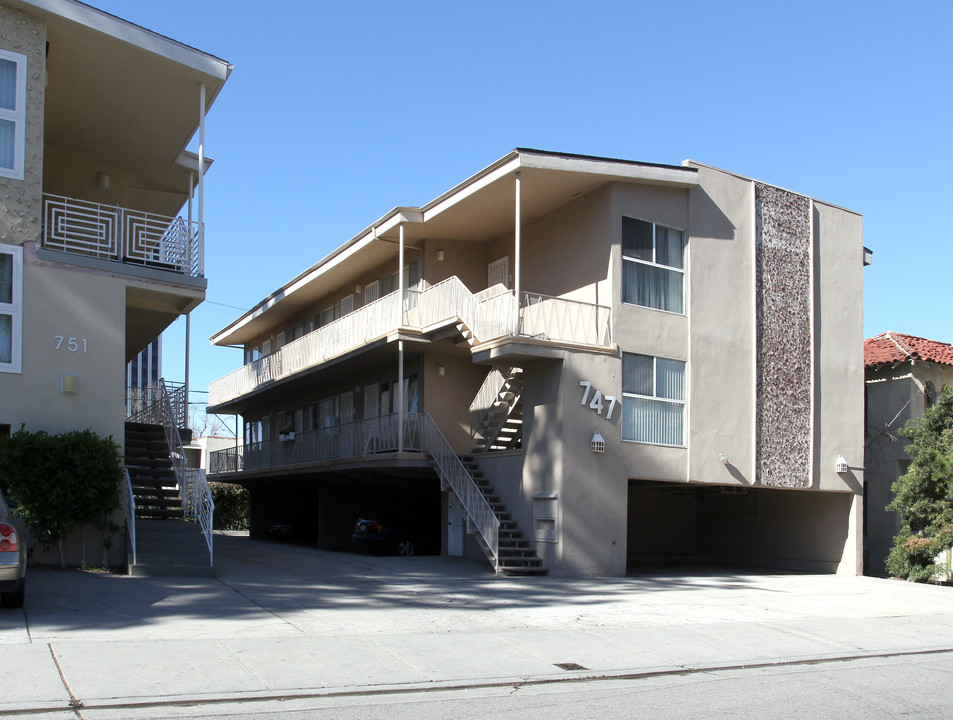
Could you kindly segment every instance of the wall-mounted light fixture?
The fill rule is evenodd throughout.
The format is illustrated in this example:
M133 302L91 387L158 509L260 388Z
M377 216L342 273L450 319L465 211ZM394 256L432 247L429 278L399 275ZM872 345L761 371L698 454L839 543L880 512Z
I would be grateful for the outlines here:
M61 392L64 394L78 394L78 375L63 373L61 377Z
M360 284L356 284L355 287L355 291L353 291L357 294L360 294L362 290L362 286Z
M444 261L445 257L445 253L443 249L438 249L436 252L436 257L437 261Z
M842 455L838 455L835 462L835 473L844 473L848 472L849 468L848 464L846 460Z
M597 432L593 434L591 441L591 451L594 453L605 453L605 441L603 437L600 433Z
M96 187L101 190L109 190L111 183L111 176L105 173L96 173Z
M437 365L436 367L436 371L437 375L441 377L445 376L446 372L446 370L445 366L441 365Z
M724 453L719 453L718 458L720 462L726 465L730 462L728 455Z

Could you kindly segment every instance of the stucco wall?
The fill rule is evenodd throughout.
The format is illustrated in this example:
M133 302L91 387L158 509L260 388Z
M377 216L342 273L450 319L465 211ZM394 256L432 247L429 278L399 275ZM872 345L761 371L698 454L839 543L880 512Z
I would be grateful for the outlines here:
M44 97L46 58L45 54L46 30L43 23L19 10L0 4L0 48L27 56L26 78L27 82L24 170L24 180L0 178L0 243L19 244L37 240L40 230L42 182Z
M105 282L101 274L37 261L29 244L25 249L23 280L23 370L21 374L0 374L0 422L11 424L15 431L23 422L29 431L44 430L53 433L89 428L122 444L125 403L124 325L125 287L121 281ZM70 395L61 392L62 373L78 375L78 394ZM68 349L70 336L77 339L76 352ZM59 350L57 336L63 336Z

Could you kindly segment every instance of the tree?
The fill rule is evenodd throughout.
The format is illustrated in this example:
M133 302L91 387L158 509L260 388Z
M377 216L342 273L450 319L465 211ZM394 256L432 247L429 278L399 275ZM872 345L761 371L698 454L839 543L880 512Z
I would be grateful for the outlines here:
M893 485L894 499L886 509L900 513L901 527L887 560L887 568L891 575L918 582L934 582L949 570L936 562L936 556L953 546L953 387L947 386L943 390L935 404L926 410L922 417L907 424L900 433L911 442L906 449L913 459L907 471Z

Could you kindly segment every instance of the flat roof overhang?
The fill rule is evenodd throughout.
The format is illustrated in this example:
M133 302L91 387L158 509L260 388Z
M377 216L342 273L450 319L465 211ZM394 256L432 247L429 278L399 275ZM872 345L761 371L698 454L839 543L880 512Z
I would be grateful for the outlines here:
M44 21L47 27L47 86L45 92L44 145L60 150L60 157L77 156L125 173L113 182L121 182L130 198L125 205L174 217L188 198L189 177L198 168L198 157L185 149L200 125L200 83L206 86L205 111L212 105L233 67L225 61L74 0L10 0L6 3ZM56 160L47 160L44 169L44 191L86 200L89 193ZM53 159L57 154L44 152Z
M620 182L687 188L697 185L697 169L523 149L517 149L422 207L397 207L320 261L269 296L210 338L214 345L240 345L249 342L266 330L287 320L356 277L397 256L400 225L404 225L405 244L409 247L419 246L426 238L442 238L469 241L485 241L512 231L515 223L515 173L519 172L521 179L521 216L525 223L609 182Z

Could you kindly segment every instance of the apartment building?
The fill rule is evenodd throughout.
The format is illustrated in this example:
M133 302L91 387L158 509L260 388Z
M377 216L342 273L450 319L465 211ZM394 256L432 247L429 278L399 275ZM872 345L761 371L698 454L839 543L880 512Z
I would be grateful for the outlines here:
M245 347L245 365L210 385L210 412L240 413L244 422L244 444L211 454L211 477L250 488L253 535L265 536L276 527L325 548L346 548L356 518L394 515L440 553L487 559L497 572L619 576L649 562L719 562L855 574L860 572L863 443L862 275L865 255L860 214L815 199L690 160L678 166L517 149L422 207L397 207L212 336L213 344Z
M212 161L204 155L204 118L231 71L229 63L74 0L5 0L0 8L0 432L44 430L53 433L87 428L122 443L127 412L126 365L178 317L194 308L205 298L203 203L205 171ZM186 149L195 135L199 138L198 153Z

